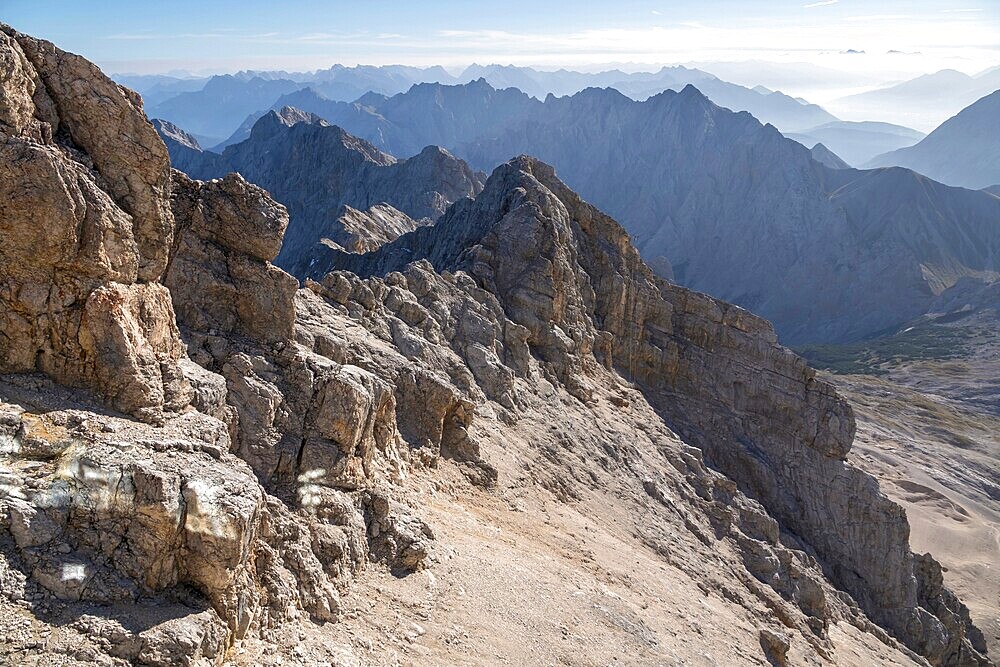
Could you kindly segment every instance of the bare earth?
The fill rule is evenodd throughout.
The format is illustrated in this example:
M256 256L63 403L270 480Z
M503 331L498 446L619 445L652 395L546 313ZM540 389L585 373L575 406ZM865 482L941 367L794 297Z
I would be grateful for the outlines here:
M985 634L991 655L1000 654L1000 414L996 380L1000 375L1000 362L993 346L981 346L973 357L959 360L914 362L900 365L883 378L866 375L828 375L853 405L858 419L858 434L851 455L853 462L878 477L883 490L906 509L911 529L911 545L915 552L931 552L947 569L944 580L969 606L973 619Z

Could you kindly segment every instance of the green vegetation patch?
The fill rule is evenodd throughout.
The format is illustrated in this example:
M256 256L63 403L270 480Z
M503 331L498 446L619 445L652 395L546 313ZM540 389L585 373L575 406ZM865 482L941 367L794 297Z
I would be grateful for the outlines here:
M931 324L920 324L894 334L848 344L820 344L803 346L793 350L807 360L812 367L840 374L862 374L881 375L887 373L894 366L904 362L924 360L944 360L962 357L967 353L967 343L975 334L968 329Z

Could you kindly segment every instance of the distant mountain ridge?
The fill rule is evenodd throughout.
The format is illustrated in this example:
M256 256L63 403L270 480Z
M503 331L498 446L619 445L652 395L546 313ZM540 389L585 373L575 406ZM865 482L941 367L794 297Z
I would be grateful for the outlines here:
M121 77L123 82L131 81L154 96L147 105L148 116L170 121L205 139L208 146L221 142L253 115L295 102L278 98L309 88L313 93L330 102L365 103L361 98L371 94L392 97L420 84L463 84L482 79L497 89L514 88L541 101L551 94L558 96L572 95L588 87L611 87L639 101L666 90L681 90L685 85L694 84L716 103L734 110L744 110L787 131L794 131L836 121L836 117L820 107L767 88L758 87L753 89L724 81L705 71L680 66L664 67L655 72L628 73L618 70L590 73L565 70L543 71L528 67L492 65L472 65L455 77L441 67L420 68L403 66L334 66L328 69L305 73L249 71L211 77L200 89L192 89L193 80L160 78ZM183 91L172 97L165 94L172 85Z
M425 221L437 219L452 202L479 192L483 180L464 163L440 148L430 147L408 160L399 160L313 114L289 107L261 116L245 141L230 146L221 154L191 148L164 131L165 123L155 123L176 167L185 166L191 175L210 180L234 171L265 188L288 208L291 221L275 263L297 274L304 270L298 265L324 237L349 246L358 237L357 228L364 225L364 215L392 219L397 227L406 232ZM384 203L396 209L395 213L371 208ZM378 234L366 234L363 245ZM345 205L357 211L344 211Z
M993 68L972 76L953 70L943 70L867 92L848 96L835 101L830 105L837 109L851 110L852 115L872 119L880 119L928 130L940 124L966 106L1000 88L1000 68Z
M993 278L1000 269L1000 200L988 194L946 187L905 169L866 171L823 167L805 148L744 112L735 113L714 104L693 86L638 102L611 89L588 89L570 97L548 97L543 103L513 89L498 91L482 80L461 86L422 84L401 95L373 100L373 106L337 104L333 107L341 116L328 119L386 152L440 144L485 172L515 155L530 154L556 167L562 180L621 221L644 256L663 274L681 284L737 303L773 321L786 344L851 340L866 337L922 314L933 297L964 276ZM270 163L277 171L298 174L301 166ZM283 249L285 266L298 259ZM364 209L375 201L350 205ZM389 201L412 217L421 217ZM227 156L242 144L225 149Z
M852 166L861 167L879 154L913 145L925 137L924 133L895 124L869 121L860 122L844 121L836 121L796 132L782 132L788 137L808 147L822 143Z
M925 138L915 145L880 155L871 160L866 166L872 167L889 166L905 166L947 184L975 189L982 189L1000 182L1000 89L975 102L941 125Z

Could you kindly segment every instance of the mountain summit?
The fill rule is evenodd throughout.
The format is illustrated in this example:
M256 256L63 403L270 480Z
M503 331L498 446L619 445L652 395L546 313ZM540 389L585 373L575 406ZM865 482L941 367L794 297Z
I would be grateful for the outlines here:
M907 167L943 183L974 189L981 189L1000 182L1000 89L975 102L944 123L916 145L883 154L872 159L866 167L898 166Z
M524 156L499 165L480 192L445 206L436 223L414 229L365 253L342 253L358 272L339 269L303 286L273 263L290 223L288 210L238 173L203 182L171 169L166 148L142 112L141 100L79 57L0 25L0 61L11 65L0 85L0 232L0 473L0 614L4 652L17 664L378 664L406 659L427 666L487 658L497 662L694 662L712 654L719 662L986 665L982 638L933 557L911 553L906 514L848 459L856 425L849 405L803 361L779 345L771 325L740 308L660 280L643 263L623 227L574 194L545 163ZM284 113L269 116L223 158L305 152L319 183L334 184L337 165L405 180L409 167L332 127ZM417 165L450 161L433 148Z

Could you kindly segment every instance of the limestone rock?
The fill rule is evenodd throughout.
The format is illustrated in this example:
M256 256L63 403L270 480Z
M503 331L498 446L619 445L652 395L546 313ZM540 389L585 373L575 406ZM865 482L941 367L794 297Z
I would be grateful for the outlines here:
M291 221L276 263L296 275L303 275L311 258L306 256L323 237L337 241L345 232L344 223L339 220L344 204L363 211L377 205L387 204L416 220L437 219L453 201L476 194L481 187L481 180L465 163L439 148L429 147L408 160L399 160L311 114L287 107L279 111L268 112L256 122L248 139L226 148L222 155L205 152L200 163L191 153L190 148L168 138L179 161L195 176L201 178L220 178L230 171L237 171L252 182L261 186L288 207Z
M139 257L138 280L155 281L165 268L172 229L172 219L167 197L170 186L170 164L166 148L144 116L140 98L109 79L93 64L79 56L64 52L48 42L21 35L6 26L4 32L15 39L35 70L55 108L56 118L52 118L52 109L42 108L43 119L53 124L53 131L64 130L76 145L89 156L115 202L132 217L131 226ZM119 132L131 138L127 143L118 140Z
M94 390L118 409L151 421L162 419L163 411L184 406L183 387L177 386L176 362L183 353L167 292L153 283L165 269L173 222L169 206L169 164L164 146L145 121L139 102L83 59L4 27L0 51L12 67L4 85L20 87L3 97L9 108L1 125L0 160L5 166L0 183L0 231L5 239L0 257L0 372L44 372L60 381ZM130 142L118 142L119 131L131 137Z
M189 329L244 336L262 343L277 342L291 337L294 319L293 297L298 284L295 280L269 263L277 254L288 219L286 211L259 188L248 183L236 173L221 180L204 183L192 180L175 171L172 200L178 225L176 242L163 283L170 289L179 324Z
M497 169L476 200L455 205L435 226L419 229L364 255L342 253L337 256L339 267L363 275L392 275L414 259L427 258L439 272L466 269L487 292L496 295L506 317L527 329L526 342L549 375L584 403L593 398L588 386L596 363L638 383L646 398L688 442L703 448L707 459L725 473L818 556L836 584L846 590L873 619L936 664L961 664L973 651L968 639L978 632L968 623L955 623L949 594L932 593L933 601L919 598L915 559L908 546L908 526L902 509L882 495L875 480L844 462L854 434L854 417L848 404L797 357L780 346L769 324L742 309L658 280L642 262L623 229L566 188L548 166L523 156ZM776 589L799 599L807 609L822 608L824 602L779 580L797 575L789 571L776 582ZM942 638L938 644L926 643L934 635Z

